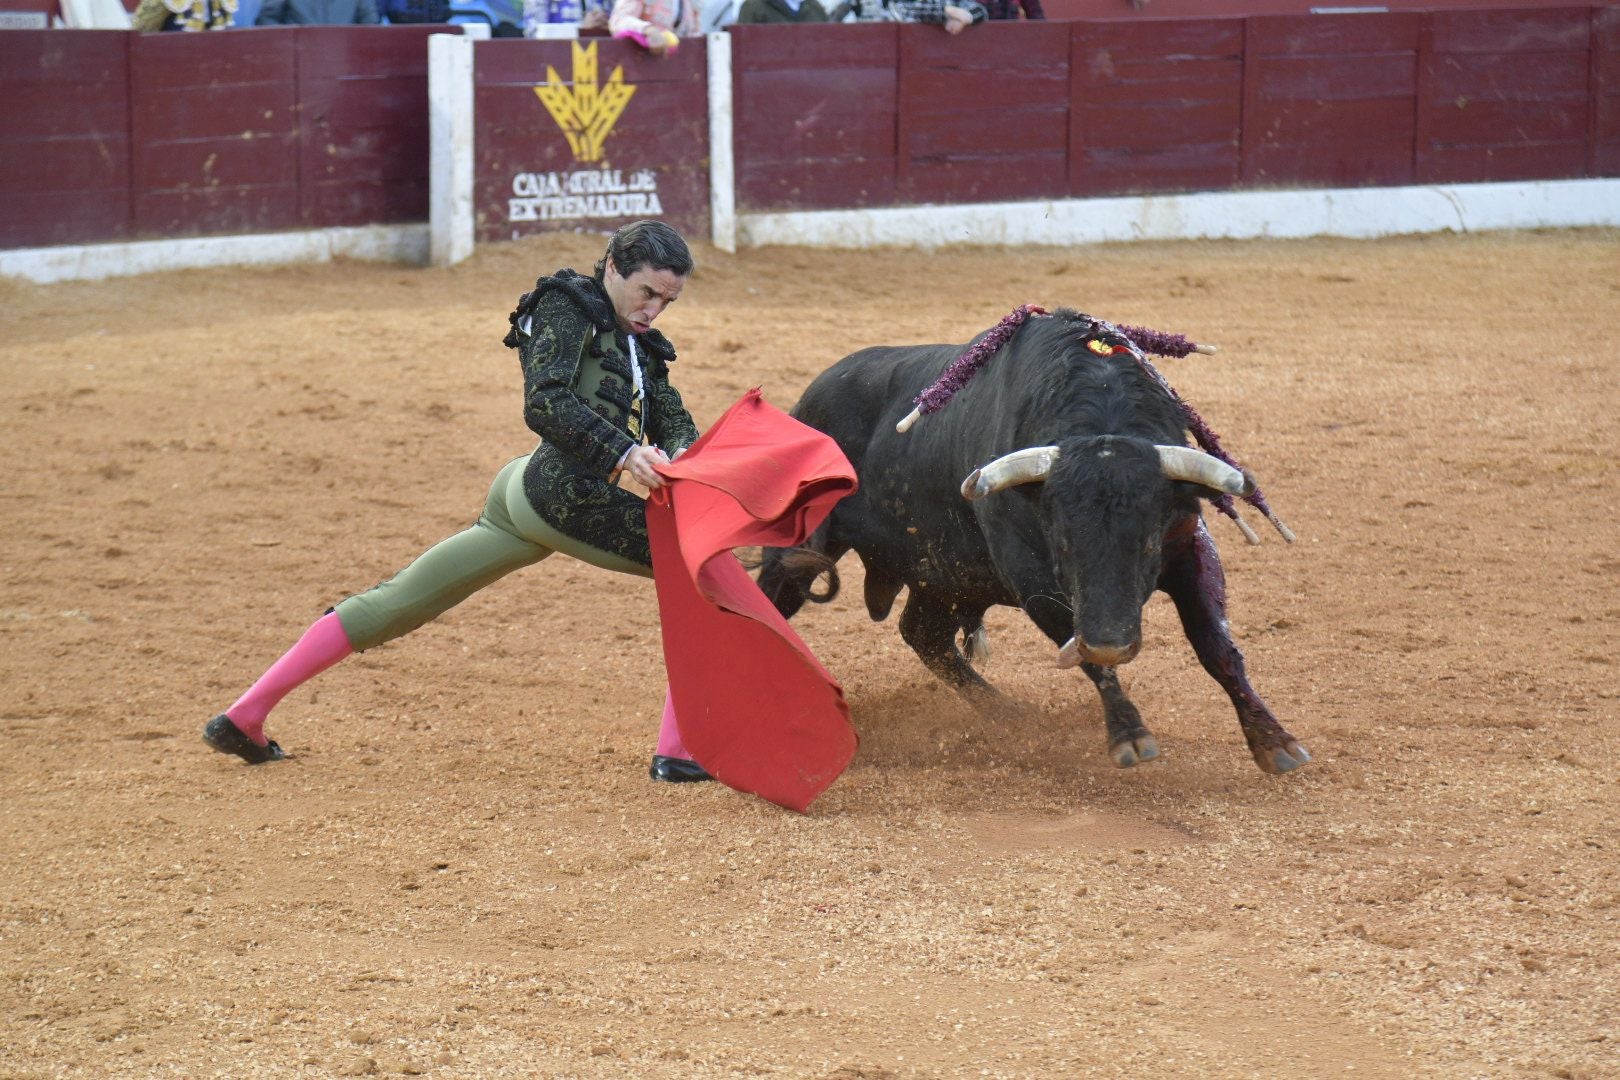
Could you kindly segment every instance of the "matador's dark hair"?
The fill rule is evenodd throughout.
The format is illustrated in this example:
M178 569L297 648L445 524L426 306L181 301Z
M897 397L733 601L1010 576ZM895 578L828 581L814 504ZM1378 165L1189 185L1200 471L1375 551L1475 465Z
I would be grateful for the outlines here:
M677 231L661 221L645 219L621 227L611 237L603 257L594 265L595 278L603 280L607 259L612 259L619 274L626 278L647 265L656 270L667 270L684 277L693 271L694 263L687 244Z

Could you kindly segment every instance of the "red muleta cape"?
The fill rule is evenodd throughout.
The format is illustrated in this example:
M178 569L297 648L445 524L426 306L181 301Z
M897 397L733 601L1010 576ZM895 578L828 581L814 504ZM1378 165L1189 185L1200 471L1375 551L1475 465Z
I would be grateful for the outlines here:
M669 684L681 737L694 758L721 783L802 813L839 776L854 755L857 742L841 687L778 613L731 552L736 547L797 545L806 539L838 501L858 486L853 468L833 440L765 403L756 387L730 408L678 461L658 468L669 484L653 492L646 509Z

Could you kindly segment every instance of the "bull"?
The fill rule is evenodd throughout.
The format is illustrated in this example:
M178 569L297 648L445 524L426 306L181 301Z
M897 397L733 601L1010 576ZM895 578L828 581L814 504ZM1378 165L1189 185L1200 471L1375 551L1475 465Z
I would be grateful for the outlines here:
M801 550L768 549L763 555L758 584L783 615L790 618L808 599L831 600L838 583L812 597L814 578L853 548L865 568L865 604L873 621L885 620L902 588L908 592L899 621L900 635L933 673L980 707L1001 699L970 663L983 641L983 616L992 605L1019 606L1056 647L1059 667L1079 666L1096 686L1103 706L1109 755L1119 768L1159 757L1159 745L1121 685L1117 670L1141 650L1143 607L1156 588L1169 595L1199 661L1230 697L1253 759L1266 773L1283 774L1311 760L1307 749L1284 728L1253 689L1227 624L1223 565L1202 518L1202 500L1252 493L1253 478L1224 461L1189 446L1182 405L1139 359L1135 344L1111 325L1067 310L1026 322L946 408L902 435L895 423L924 388L935 382L964 346L868 347L841 360L814 380L793 410L794 417L834 438L859 473L859 490L838 504Z

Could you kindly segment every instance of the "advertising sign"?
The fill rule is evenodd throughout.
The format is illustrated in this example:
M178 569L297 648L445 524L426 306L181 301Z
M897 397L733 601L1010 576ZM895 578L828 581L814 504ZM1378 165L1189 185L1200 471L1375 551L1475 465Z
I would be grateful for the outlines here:
M630 43L605 38L579 41L489 42L479 50L475 92L477 233L480 240L509 239L556 229L607 231L638 218L658 217L695 236L708 230L706 74L703 39L688 39L674 55L659 58Z

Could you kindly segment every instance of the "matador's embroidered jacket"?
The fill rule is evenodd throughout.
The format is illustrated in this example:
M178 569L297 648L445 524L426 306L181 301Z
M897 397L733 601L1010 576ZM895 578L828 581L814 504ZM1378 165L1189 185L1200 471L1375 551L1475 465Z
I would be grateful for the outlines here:
M643 399L636 401L626 334L618 328L611 303L598 281L568 269L538 280L534 290L520 298L505 344L518 350L525 380L524 409L526 424L543 439L524 472L525 491L536 512L557 530L593 546L650 566L643 501L611 483L619 461L643 436L670 455L696 441L698 432L677 391L670 385L668 365L676 359L674 348L656 329L635 337L642 364Z

